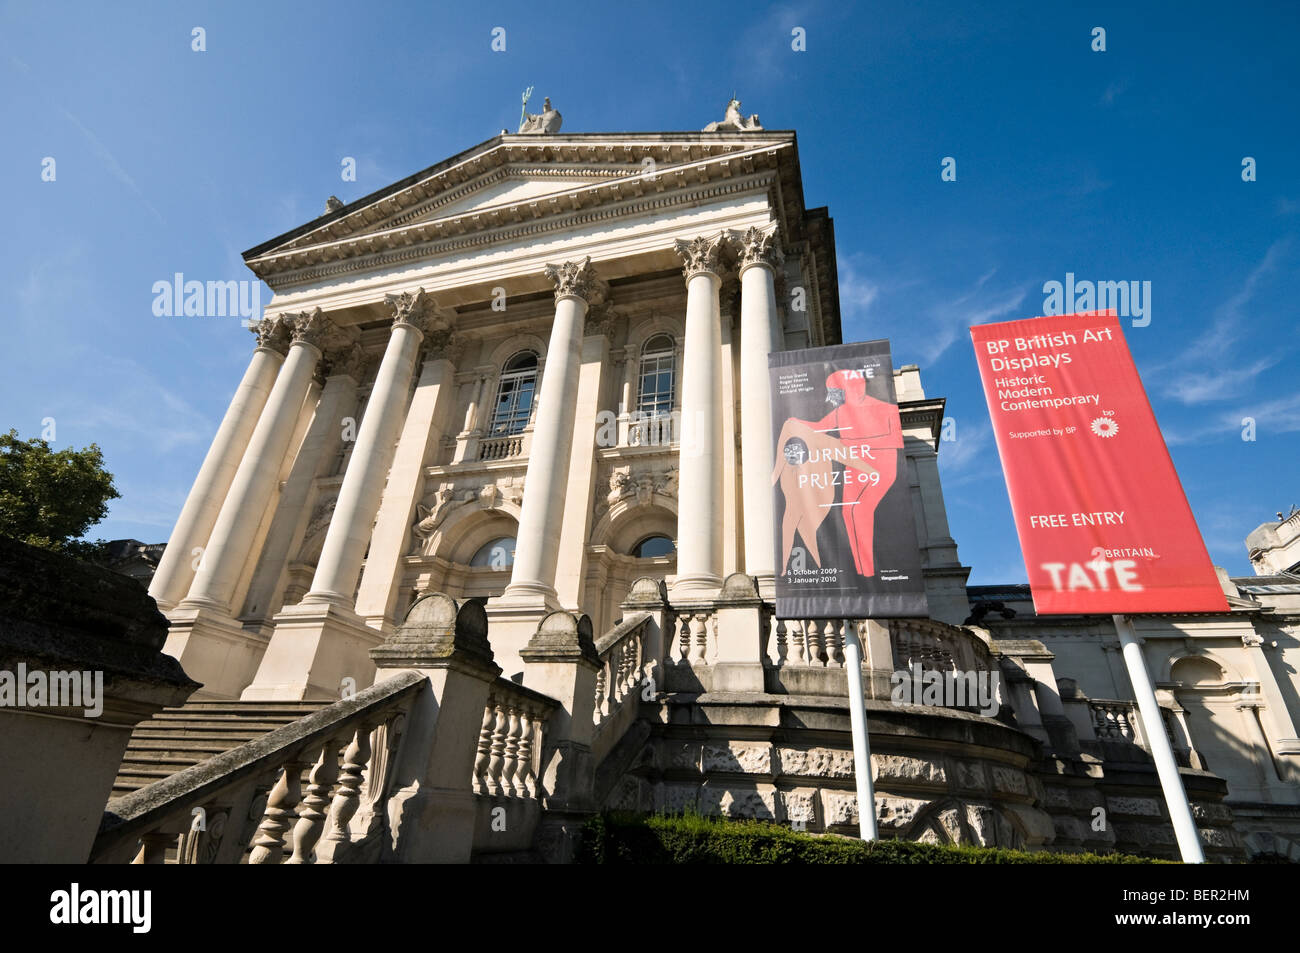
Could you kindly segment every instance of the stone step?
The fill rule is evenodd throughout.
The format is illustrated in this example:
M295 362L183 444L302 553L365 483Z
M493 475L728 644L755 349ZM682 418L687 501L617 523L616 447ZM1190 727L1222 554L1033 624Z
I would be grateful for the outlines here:
M119 797L205 761L318 711L331 702L292 701L278 702L205 701L188 703L180 707L161 711L137 725L129 742L110 797Z

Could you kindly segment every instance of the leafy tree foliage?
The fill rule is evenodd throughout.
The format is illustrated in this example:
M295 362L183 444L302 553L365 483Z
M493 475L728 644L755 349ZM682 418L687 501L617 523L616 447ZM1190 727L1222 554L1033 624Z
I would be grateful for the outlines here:
M0 533L32 545L86 559L94 559L100 552L103 542L91 543L81 539L90 527L106 517L109 501L121 497L113 482L113 475L103 468L103 453L96 443L77 451L71 448L55 451L42 439L21 440L16 429L0 436Z

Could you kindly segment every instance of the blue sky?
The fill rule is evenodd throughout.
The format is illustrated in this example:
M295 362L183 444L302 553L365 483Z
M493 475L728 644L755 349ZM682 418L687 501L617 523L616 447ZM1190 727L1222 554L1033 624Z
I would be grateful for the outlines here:
M945 397L958 437L939 453L952 529L975 585L1026 579L966 326L1042 314L1044 281L1078 279L1151 281L1150 326L1125 330L1213 560L1235 574L1249 574L1242 538L1299 499L1300 393L1295 279L1300 261L1300 69L1297 4L867 4L459 4L7 3L0 7L0 178L8 234L0 274L8 357L0 384L0 426L33 437L54 417L56 447L99 442L123 496L91 536L165 540L251 351L237 318L155 317L152 285L179 272L204 281L247 278L240 252L318 215L330 193L348 202L517 124L521 89L531 84L563 112L565 132L696 130L719 116L732 89L768 128L797 129L808 206L828 205L836 226L845 341L891 337L896 363L921 363L928 394ZM357 182L340 180L342 157L356 157ZM940 181L942 157L956 158L957 181ZM1257 160L1257 182L1241 181L1244 156ZM506 52L489 49L495 26L506 28ZM1241 440L1241 418L1256 419L1256 440ZM191 50L192 28L206 30L206 52ZM791 50L792 28L806 30L806 52ZM41 181L43 158L55 158L56 180ZM1106 29L1106 52L1091 50L1096 26Z

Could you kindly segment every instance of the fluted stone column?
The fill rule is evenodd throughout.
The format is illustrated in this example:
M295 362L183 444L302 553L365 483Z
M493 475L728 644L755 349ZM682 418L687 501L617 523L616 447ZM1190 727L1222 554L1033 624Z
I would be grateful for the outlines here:
M427 331L444 336L449 333L449 322L437 314L436 305L420 288L414 294L406 293L385 299L396 309L391 334L375 381L323 545L311 588L302 602L327 603L352 609L359 576L404 417L420 345Z
M716 591L722 583L722 446L720 290L721 286L723 236L711 238L700 237L688 242L679 240L674 247L683 260L687 289L687 303L682 378L682 438L680 444L677 562L676 590Z
M169 612L170 628L164 652L180 660L187 673L204 685L195 698L220 699L237 697L254 676L266 644L262 636L245 630L233 617L231 603L282 470L321 354L321 340L332 326L319 309L312 312L283 317L290 331L291 344L221 507L187 596Z
M422 289L386 298L394 313L392 332L374 383L322 547L310 590L298 605L288 606L275 616L276 627L252 684L242 693L245 700L335 698L349 688L365 688L373 682L375 668L368 652L384 638L355 611L354 596L405 417L419 349L426 336L442 345L450 333L448 317Z
M216 521L193 582L180 608L208 608L227 613L253 538L275 488L275 482L298 419L298 415L322 353L320 343L330 324L319 309L292 318L291 347L252 435Z
M751 228L733 238L738 249L741 292L740 391L743 519L746 573L757 578L760 590L770 597L775 577L773 494L770 475L773 468L773 434L768 363L768 355L783 348L783 335L775 295L775 269L783 259L774 226L764 229Z
M241 613L241 618L268 620L278 609L283 577L293 549L300 544L311 513L310 500L312 487L317 479L330 473L343 440L343 420L355 410L365 354L354 341L326 354L322 363L324 383L309 426L286 481Z
M580 261L547 266L546 275L555 285L555 314L537 406L537 413L527 471L511 581L502 600L558 608L555 586L559 539L573 440L573 422L576 409L584 320L590 303L602 294L588 257Z
M264 318L250 329L257 335L257 345L249 365L229 405L184 505L149 587L149 592L163 611L172 608L186 595L194 577L195 548L205 546L233 480L248 442L271 391L290 343L287 323L279 318Z
M489 601L490 637L496 658L508 677L523 671L519 651L527 644L542 616L558 607L556 575L574 435L584 324L589 305L603 301L605 289L587 259L546 266L545 274L555 285L555 314L537 404L511 579L502 597Z

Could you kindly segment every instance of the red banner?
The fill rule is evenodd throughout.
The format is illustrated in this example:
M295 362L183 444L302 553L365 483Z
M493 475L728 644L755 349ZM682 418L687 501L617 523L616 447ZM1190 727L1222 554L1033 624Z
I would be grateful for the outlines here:
M1225 611L1228 606L1113 311L1046 317L970 328L1037 613L1137 613Z

